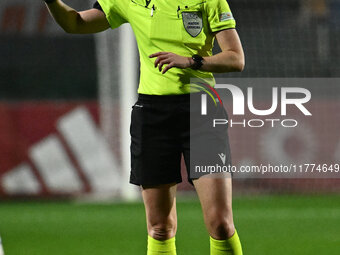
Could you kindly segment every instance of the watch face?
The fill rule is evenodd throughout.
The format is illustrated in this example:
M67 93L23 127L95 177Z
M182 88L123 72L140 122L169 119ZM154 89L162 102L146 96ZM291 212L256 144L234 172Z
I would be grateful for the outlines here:
M194 55L193 57L194 61L201 61L204 59L199 55Z
M194 61L195 62L194 65L193 69L198 69L203 65L202 60L203 62L203 57L202 57L199 55L193 55L192 58Z

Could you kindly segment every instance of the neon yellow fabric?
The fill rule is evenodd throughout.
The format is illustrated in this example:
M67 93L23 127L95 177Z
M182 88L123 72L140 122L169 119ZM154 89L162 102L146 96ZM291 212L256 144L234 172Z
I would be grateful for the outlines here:
M155 239L150 236L148 236L148 240L147 255L176 255L175 237L172 238L164 241L160 241Z
M140 82L138 92L143 94L164 95L190 93L188 84L190 84L190 78L198 78L207 83L214 85L214 81L212 73L189 69L172 68L166 74L161 74L154 66L155 58L150 60L149 55L160 51L171 52L183 56L190 57L195 54L203 56L211 56L214 38L214 32L225 29L235 28L236 24L226 0L151 0L151 2L144 0L98 0L112 28L115 28L124 23L130 23L136 37L140 55L141 66L141 70ZM199 13L202 21L201 25L202 29L198 35L187 32L186 26L187 12Z
M226 240L217 240L211 237L210 238L210 255L243 255L242 248L237 232L235 231L234 235L230 238Z

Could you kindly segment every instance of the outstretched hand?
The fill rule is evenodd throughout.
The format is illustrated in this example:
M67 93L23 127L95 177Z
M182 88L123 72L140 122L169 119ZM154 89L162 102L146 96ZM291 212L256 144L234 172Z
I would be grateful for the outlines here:
M169 52L159 52L152 54L148 57L153 58L157 57L154 64L156 69L158 66L159 71L163 74L167 72L170 69L174 67L181 68L181 69L190 68L192 65L192 58L188 57L179 56L179 55ZM163 65L165 65L166 63L166 65L163 70Z

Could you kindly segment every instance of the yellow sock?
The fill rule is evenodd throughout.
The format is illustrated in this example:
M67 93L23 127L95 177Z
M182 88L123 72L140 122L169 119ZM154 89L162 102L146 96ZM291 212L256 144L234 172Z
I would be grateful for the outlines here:
M241 245L238 234L237 235L236 229L234 235L230 238L226 240L217 240L211 237L210 238L210 255L241 255L243 254Z
M161 241L155 239L150 236L148 236L148 240L147 255L176 255L175 237L172 238L167 240Z

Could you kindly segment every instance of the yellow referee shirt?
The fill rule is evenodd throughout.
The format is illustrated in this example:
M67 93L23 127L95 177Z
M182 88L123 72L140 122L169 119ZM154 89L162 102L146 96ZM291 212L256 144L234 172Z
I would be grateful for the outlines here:
M214 32L226 29L235 28L235 21L226 0L112 0L98 0L98 1L106 15L108 22L113 29L124 23L130 23L136 37L140 55L141 67L141 73L138 93L153 95L169 95L190 93L190 78L199 78L211 84L213 79L212 73L189 69L172 68L167 73L163 74L154 67L154 63L155 59L150 59L149 55L160 51L171 52L183 56L190 57L195 54L203 56L211 56L212 52L214 37Z

